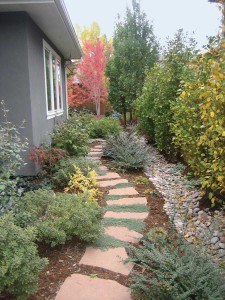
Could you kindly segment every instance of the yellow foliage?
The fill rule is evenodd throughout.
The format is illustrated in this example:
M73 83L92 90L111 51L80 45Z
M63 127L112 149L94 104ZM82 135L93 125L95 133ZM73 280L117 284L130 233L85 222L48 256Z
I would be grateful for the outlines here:
M74 164L75 173L71 175L70 180L68 184L68 188L67 186L64 191L66 192L70 192L78 194L82 194L87 193L88 195L88 201L91 202L96 201L98 196L101 196L102 193L96 188L97 186L97 182L96 178L97 174L94 170L89 169L88 172L87 176L84 175L80 169L75 165Z

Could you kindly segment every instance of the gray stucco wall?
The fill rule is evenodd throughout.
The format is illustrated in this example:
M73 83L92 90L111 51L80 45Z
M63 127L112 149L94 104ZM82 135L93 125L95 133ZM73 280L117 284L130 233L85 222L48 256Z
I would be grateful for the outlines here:
M66 95L64 71L64 63L62 55L57 50L52 43L26 13L20 12L18 13L0 13L0 99L4 99L9 110L9 120L16 124L20 124L22 120L26 120L25 128L22 133L29 139L30 145L40 145L41 142L50 142L49 134L54 130L56 123L59 123L66 119ZM43 52L43 38L55 50L62 59L63 97L63 104L64 112L62 116L48 120L47 117L45 93L44 61ZM37 171L35 165L26 159L28 164L22 169L18 173L22 175L35 175ZM3 120L0 112L0 122Z

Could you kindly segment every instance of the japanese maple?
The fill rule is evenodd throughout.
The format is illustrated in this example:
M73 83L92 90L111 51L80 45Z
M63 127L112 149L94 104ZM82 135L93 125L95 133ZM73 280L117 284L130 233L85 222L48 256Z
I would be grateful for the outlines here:
M108 79L104 74L107 61L108 54L111 50L105 41L98 40L94 41L88 40L84 42L83 47L84 56L82 61L79 64L77 68L74 72L74 76L69 83L69 103L70 107L77 107L85 103L92 101L95 103L96 113L99 117L100 113L100 108L101 102L106 101L108 95L107 92L107 83Z

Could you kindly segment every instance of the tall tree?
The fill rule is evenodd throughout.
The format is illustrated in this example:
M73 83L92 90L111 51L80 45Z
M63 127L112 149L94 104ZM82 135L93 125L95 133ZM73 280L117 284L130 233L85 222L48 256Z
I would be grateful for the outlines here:
M106 70L106 74L109 78L109 100L116 110L124 114L125 127L126 125L126 113L130 112L132 120L132 116L133 104L136 99L138 94L141 92L145 76L145 70L151 68L158 59L158 45L153 31L153 27L149 23L144 12L141 11L140 4L137 0L132 0L132 9L127 7L125 19L123 20L118 19L114 33L113 44L113 53L112 58L107 65Z
M98 40L94 41L88 40L84 42L83 47L84 56L82 61L79 64L77 68L74 72L74 76L69 83L69 103L70 107L77 107L87 102L92 101L95 103L96 110L96 114L100 116L100 110L101 102L106 101L108 95L107 92L107 82L108 80L104 73L107 60L107 53L108 49L106 45L106 42Z

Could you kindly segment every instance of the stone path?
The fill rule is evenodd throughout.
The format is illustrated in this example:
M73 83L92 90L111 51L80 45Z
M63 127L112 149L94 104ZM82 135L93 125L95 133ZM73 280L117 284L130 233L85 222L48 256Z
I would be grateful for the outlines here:
M97 244L107 245L102 248L94 245L86 248L84 255L80 261L79 265L98 267L114 273L120 274L128 277L133 268L134 263L123 263L128 257L126 250L124 246L119 247L117 243L137 243L143 234L120 224L125 220L135 220L142 223L148 215L147 200L145 197L139 197L139 193L132 187L121 187L121 185L127 185L128 181L115 172L110 172L106 166L102 165L99 168L100 174L97 178L99 187L104 189L108 188L108 195L106 212L103 219L108 222ZM131 294L129 289L115 281L97 278L80 274L73 274L63 283L56 297L56 300L72 300L76 299L83 300L131 300ZM98 139L99 144L93 147L86 158L99 161L103 152L104 140ZM141 208L143 212L135 211L135 207ZM111 219L113 223L110 225ZM106 243L109 239L109 244ZM110 239L112 239L111 244Z

